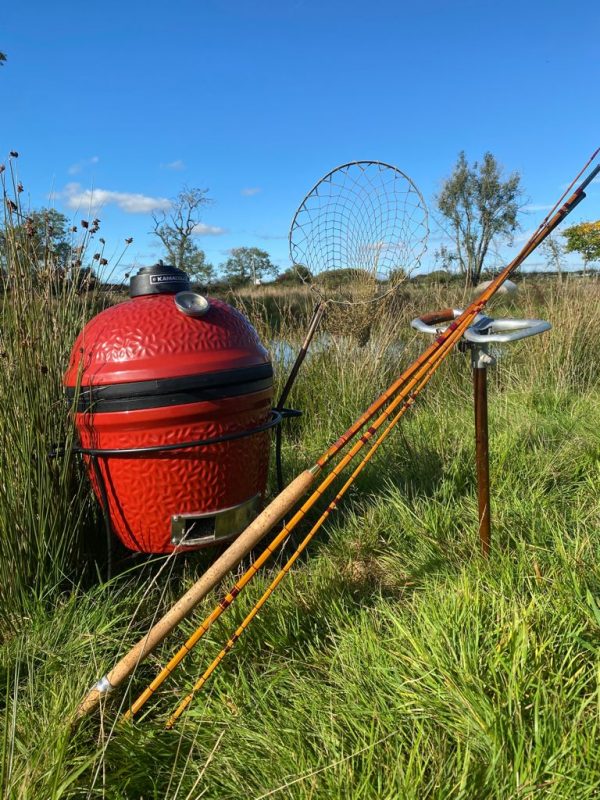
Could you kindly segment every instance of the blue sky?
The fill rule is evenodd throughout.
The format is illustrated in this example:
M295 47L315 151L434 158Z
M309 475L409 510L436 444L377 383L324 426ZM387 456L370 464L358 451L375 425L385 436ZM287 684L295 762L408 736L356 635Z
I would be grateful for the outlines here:
M509 171L520 170L531 208L521 223L531 230L600 141L600 3L588 0L567 4L553 0L521 2L414 2L311 0L203 0L168 3L106 0L100 4L31 2L5 4L0 23L0 48L9 58L0 72L0 153L19 150L18 168L33 207L45 205L52 191L55 207L77 219L84 217L89 189L104 202L99 214L110 251L133 235L126 264L152 264L160 253L152 236L149 209L163 205L185 184L208 188L215 203L204 213L205 232L197 241L215 265L225 260L232 246L257 246L266 249L283 269L289 262L286 237L295 207L320 175L348 160L375 159L391 162L409 174L430 202L463 148L471 160L490 149ZM600 182L573 216L573 220L600 218Z

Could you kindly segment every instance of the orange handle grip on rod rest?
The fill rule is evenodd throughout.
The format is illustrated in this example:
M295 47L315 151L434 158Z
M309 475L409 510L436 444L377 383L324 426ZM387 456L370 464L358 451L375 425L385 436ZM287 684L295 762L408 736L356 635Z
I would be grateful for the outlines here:
M438 324L453 321L455 317L454 311L451 307L437 311L434 311L423 314L418 318L425 324L434 326Z

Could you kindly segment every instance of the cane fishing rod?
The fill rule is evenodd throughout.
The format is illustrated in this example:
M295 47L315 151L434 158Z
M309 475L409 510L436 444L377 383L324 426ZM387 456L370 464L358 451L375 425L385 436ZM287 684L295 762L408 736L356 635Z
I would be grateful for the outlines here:
M229 571L237 566L245 555L281 520L306 493L318 474L375 415L407 380L431 358L457 330L463 331L508 277L572 210L585 196L584 190L600 170L598 166L550 220L545 220L520 253L492 282L482 293L423 353L312 466L296 477L257 517L220 557L123 658L88 693L75 712L75 720L84 716L96 707L103 695L120 684L131 675L137 666L195 607L222 579ZM570 185L567 193L597 155L598 150Z
M289 534L366 442L373 432L378 429L402 400L407 396L421 378L425 378L422 389L434 371L460 338L489 299L508 277L576 205L583 198L582 191L598 172L599 167L582 185L571 199L550 222L545 221L531 238L521 252L463 314L451 323L428 350L412 366L415 370L419 362L425 361L411 381L409 377L404 386L391 404L325 479L273 541L175 655L134 703L126 716L131 717L141 708L199 640L228 607L279 545ZM423 320L432 324L451 321L455 314L450 310L424 316ZM337 441L343 446L343 436ZM430 359L425 358L430 351ZM410 373L410 368L404 374Z
M229 591L224 596L207 617L170 660L132 705L124 717L128 719L135 715L169 676L210 628L228 608L277 548L301 521L334 481L387 420L402 402L409 408L416 391L422 389L462 335L463 331L462 326L458 326L437 352L434 360L424 365L413 379L409 381L381 414L317 487L296 513Z
M345 494L404 415L414 403L421 390L429 380L429 375L412 393L389 422L377 439L372 445L333 499L275 577L222 649L168 719L166 727L171 728L193 700L195 696L204 686L214 671L233 648L237 641L290 570L293 565L337 506ZM434 372L442 361L438 361L433 368Z

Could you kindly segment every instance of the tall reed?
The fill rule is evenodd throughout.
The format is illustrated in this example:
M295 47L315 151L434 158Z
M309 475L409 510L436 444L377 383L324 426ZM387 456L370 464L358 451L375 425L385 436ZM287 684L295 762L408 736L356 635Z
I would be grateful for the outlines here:
M82 539L91 515L88 488L72 457L73 431L60 380L75 336L103 299L92 285L90 265L106 265L100 239L98 253L90 255L92 243L95 248L99 221L84 221L70 230L71 242L67 253L59 253L53 244L53 214L32 216L22 201L23 189L16 170L16 153L1 174L4 212L0 241L1 287L0 312L0 638L17 629L32 602L48 596L54 588L70 583L78 571ZM52 458L51 452L58 445L65 448Z

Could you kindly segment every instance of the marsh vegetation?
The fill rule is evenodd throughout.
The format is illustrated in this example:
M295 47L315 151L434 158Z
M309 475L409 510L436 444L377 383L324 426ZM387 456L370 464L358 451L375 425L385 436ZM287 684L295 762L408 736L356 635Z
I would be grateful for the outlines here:
M210 560L211 553L125 562L109 582L101 574L104 532L80 466L68 449L73 437L60 382L71 344L86 319L110 299L33 269L26 249L11 253L12 280L2 296L0 395L0 710L2 725L0 792L6 798L262 798L593 798L599 793L600 497L600 283L593 278L522 282L518 294L495 300L491 314L548 318L554 331L512 347L489 374L494 533L491 559L482 561L477 546L471 386L467 357L454 353L311 547L174 730L164 731L166 716L240 621L269 580L268 571L252 583L132 726L119 724L119 713L215 602L211 597L136 673L126 692L113 695L100 714L71 731L68 720L85 692L194 579ZM406 284L393 304L364 320L332 315L290 398L304 416L286 424L284 467L289 478L312 462L425 345L407 325L419 311L465 302L461 285ZM289 359L285 346L299 344L312 303L308 293L262 289L229 298L242 306L273 353L278 384L283 384ZM48 454L58 442L67 448L52 459Z

